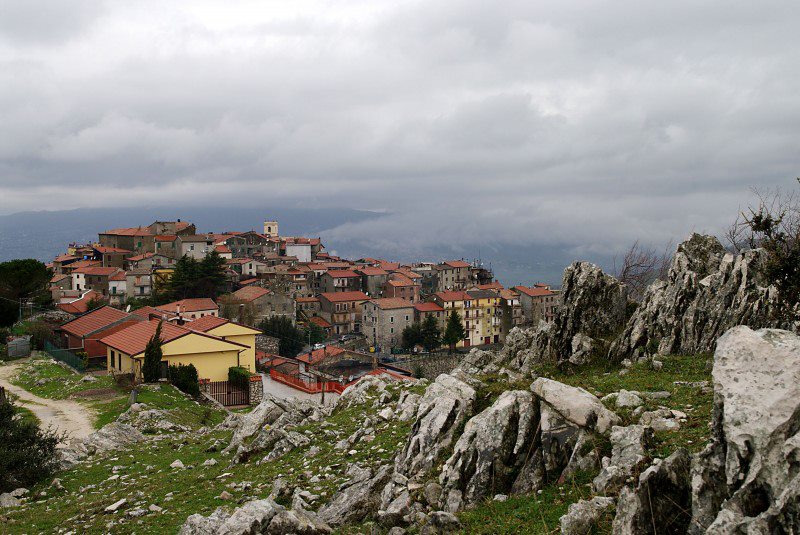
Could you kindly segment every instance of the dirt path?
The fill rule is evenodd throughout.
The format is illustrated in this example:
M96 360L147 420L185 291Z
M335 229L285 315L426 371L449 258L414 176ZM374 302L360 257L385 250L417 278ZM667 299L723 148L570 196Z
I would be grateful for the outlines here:
M17 370L24 361L17 362L0 367L0 386L5 387L8 392L12 393L19 398L17 402L34 413L41 423L42 427L52 426L60 432L66 432L69 438L82 438L93 432L93 416L88 408L73 400L54 400L40 397L11 383L9 379L15 375Z

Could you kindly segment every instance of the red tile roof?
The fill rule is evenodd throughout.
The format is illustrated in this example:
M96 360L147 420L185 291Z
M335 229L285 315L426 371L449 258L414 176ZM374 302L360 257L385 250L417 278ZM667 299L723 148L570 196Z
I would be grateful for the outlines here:
M315 317L310 318L309 321L315 324L324 329L327 328L331 328L332 326L330 323L323 318L318 316L313 316Z
M454 260L456 261L445 261L444 264L452 268L466 268L470 267L470 264L464 261L458 260Z
M514 289L531 297L535 297L550 296L557 294L548 288L540 287L529 288L524 286L519 285L514 287Z
M123 271L119 271L119 272L109 277L109 281L126 281L127 274Z
M477 286L479 289L484 290L500 290L504 289L503 285L498 281L493 281L493 282L486 284L481 284Z
M313 365L321 362L327 358L339 355L345 351L343 348L336 346L325 346L324 348L301 354L297 356L297 360Z
M217 253L224 254L231 253L231 251L229 247L223 244L219 244L214 247L214 249Z
M77 260L79 257L73 255L67 254L63 254L57 257L56 257L54 261L57 262L64 262L73 260Z
M326 274L334 278L348 278L359 277L358 274L351 270L329 270Z
M256 286L246 286L236 291L232 294L236 299L247 302L251 302L262 297L271 293L270 291L264 288Z
M315 297L298 297L294 300L299 303L304 303L319 302L319 298Z
M375 276L388 275L388 272L383 269L374 267L366 267L357 269L357 271L366 276Z
M146 227L130 227L126 228L121 228L111 229L101 233L101 234L123 236L147 236L151 235L150 230Z
M408 300L401 298L393 297L391 298L386 298L374 299L370 301L372 303L384 310L398 309L403 308L411 308L415 305Z
M107 306L104 306L93 310L76 319L62 325L61 330L78 337L83 337L94 332L96 332L117 322L131 318L129 314L118 309Z
M167 242L174 241L177 239L177 235L157 235L154 237L155 241Z
M424 303L418 303L414 305L414 308L420 312L434 312L445 311L441 306L434 302L426 302Z
M117 253L131 253L132 251L125 249L113 247L100 246L96 246L92 248L102 254Z
M330 302L366 301L370 298L367 295L360 291L349 291L345 292L331 292L321 293L320 297L325 299Z
M438 297L443 301L449 302L454 301L466 301L474 299L463 291L444 291L442 292L438 292L434 295Z
M254 278L251 278L240 280L239 284L243 286L245 286L257 283L260 279L256 277L252 277Z
M184 327L197 331L206 332L230 322L226 319L208 315L185 324Z
M400 265L399 262L391 262L383 260L379 260L381 261L378 261L378 266L383 269L389 271L399 269Z
M68 303L59 303L56 307L66 312L74 314L82 314L88 311L88 305L93 299L98 300L102 300L103 298L102 294L91 289L78 299L75 300Z
M218 310L218 306L214 300L209 298L193 298L189 299L185 299L158 306L158 310L177 313L180 312L193 312L209 310Z
M54 274L51 278L50 283L55 283L66 278L70 278L70 274Z
M90 260L80 260L65 266L70 269L75 270L82 268L94 266L98 266L102 263L100 261Z
M150 321L143 321L122 330L100 339L100 343L104 344L112 348L120 351L130 356L138 355L144 351L148 342L155 334L159 320L152 320ZM161 336L160 337L163 343L169 342L192 333L190 330L168 322L161 322L162 326Z
M120 269L115 267L107 267L91 266L89 267L85 267L79 268L73 271L73 273L82 273L86 275L101 276L110 276L116 273Z
M133 314L146 319L149 319L151 315L153 315L159 318L168 317L174 317L176 314L156 309L149 306L145 306L130 312Z
M148 252L146 253L137 255L129 257L127 261L136 262L150 258L156 255L152 252Z

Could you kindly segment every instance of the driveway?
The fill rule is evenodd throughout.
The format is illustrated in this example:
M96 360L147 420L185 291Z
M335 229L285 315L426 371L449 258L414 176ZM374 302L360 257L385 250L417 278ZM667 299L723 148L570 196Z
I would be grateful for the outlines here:
M7 392L13 393L17 398L16 402L33 412L40 421L42 428L52 427L58 431L67 433L68 438L82 438L94 432L93 423L93 415L88 408L73 400L54 400L40 397L9 382L9 379L15 375L23 360L14 362L0 367L0 386L5 387Z

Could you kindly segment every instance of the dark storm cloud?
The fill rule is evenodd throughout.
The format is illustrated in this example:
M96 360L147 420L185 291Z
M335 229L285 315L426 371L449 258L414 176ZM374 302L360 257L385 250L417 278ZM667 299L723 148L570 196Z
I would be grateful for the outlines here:
M800 16L795 2L522 2L444 1L440 2L264 3L163 3L108 4L101 10L86 2L49 31L18 4L16 15L0 26L0 211L151 202L156 187L164 203L217 201L222 204L284 202L292 206L344 206L388 211L383 219L331 229L328 239L353 239L403 251L443 243L494 242L573 245L576 251L615 250L640 237L660 243L694 230L719 231L748 199L749 186L789 185L800 164L800 95L800 52L792 44ZM61 4L53 2L41 10L57 17Z

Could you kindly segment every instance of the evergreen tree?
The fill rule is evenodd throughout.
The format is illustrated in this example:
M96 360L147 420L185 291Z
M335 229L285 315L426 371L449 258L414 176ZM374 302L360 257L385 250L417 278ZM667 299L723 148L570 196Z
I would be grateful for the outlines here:
M194 292L196 293L195 297L206 297L215 298L220 294L224 292L227 281L226 274L227 262L215 251L211 251L198 265L198 278L195 285Z
M18 415L15 405L9 400L1 400L0 405L0 493L9 492L20 487L31 487L37 482L51 478L58 469L59 459L56 448L57 444L65 439L65 435L59 434L51 428L43 430L34 422Z
M307 338L304 338L305 333L296 327L288 317L284 316L274 316L263 320L259 327L262 332L267 335L279 339L279 355L286 357L295 357L302 350L306 343Z
M39 309L47 307L51 304L52 298L48 288L49 281L52 275L50 270L43 263L33 259L19 259L0 263L0 326L6 326L11 325L17 321L19 316L19 300L32 301L34 306Z
M306 326L305 333L306 339L310 341L311 344L314 344L324 342L326 338L325 330L314 322L309 321Z
M161 333L162 327L162 322L160 321L157 326L156 331L151 339L147 343L144 354L144 361L142 371L145 382L156 382L160 379L161 373L161 361L163 356L162 349Z
M194 287L199 274L198 262L193 258L185 255L177 260L171 276L163 292L163 298L168 301L171 301L194 297Z
M441 344L441 332L436 319L432 314L428 314L422 323L421 330L422 340L422 344L427 351L432 351L438 348Z
M454 350L457 343L465 338L466 334L462 322L461 317L454 308L449 316L447 322L443 338L444 343L448 344L451 352Z
M410 350L414 348L414 347L423 343L422 328L419 322L414 322L406 327L405 327L402 333L402 347L405 349Z

